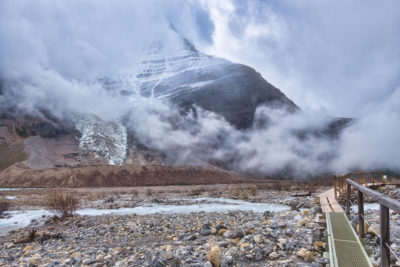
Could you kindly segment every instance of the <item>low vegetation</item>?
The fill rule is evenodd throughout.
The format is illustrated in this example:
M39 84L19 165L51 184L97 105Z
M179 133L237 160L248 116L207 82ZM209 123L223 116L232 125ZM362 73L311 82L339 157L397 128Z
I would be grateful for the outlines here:
M0 215L1 215L6 211L8 211L11 205L9 201L4 200L0 200Z
M76 193L64 191L59 189L55 189L48 193L44 202L44 206L45 206L59 217L70 217L74 215L76 211L79 207L79 201Z
M152 191L149 187L146 191L146 196L149 196L153 195L154 191L153 193L153 189Z
M9 146L4 145L0 145L0 171L4 170L15 163L23 161L26 159L26 153L25 155L23 144L19 144L15 145Z

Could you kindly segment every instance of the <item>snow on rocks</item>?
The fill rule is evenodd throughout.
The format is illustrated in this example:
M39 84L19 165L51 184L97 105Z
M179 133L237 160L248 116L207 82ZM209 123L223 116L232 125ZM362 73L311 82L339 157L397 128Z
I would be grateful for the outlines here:
M127 146L127 129L119 123L115 122L106 122L93 115L89 116L86 116L80 119L76 125L76 128L82 135L79 141L79 147L85 150L95 152L97 156L101 156L108 160L110 165L119 165L123 164L126 156Z

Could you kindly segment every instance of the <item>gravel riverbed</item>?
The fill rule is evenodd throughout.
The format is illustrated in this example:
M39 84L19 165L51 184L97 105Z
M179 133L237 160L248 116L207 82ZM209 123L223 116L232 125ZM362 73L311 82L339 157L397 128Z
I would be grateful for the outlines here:
M206 267L219 266L223 267L236 266L325 266L327 259L323 258L324 227L314 221L320 211L314 197L290 197L287 193L267 191L241 201L255 205L262 203L272 203L276 205L286 205L286 210L260 212L248 210L229 210L216 212L194 211L183 213L159 213L143 215L133 214L118 215L112 214L95 216L79 215L61 220L50 216L44 217L44 224L39 225L34 221L28 227L12 231L0 239L0 266L151 266L155 267L170 266ZM107 199L82 203L82 207L101 209L136 207L145 203L151 208L149 204L166 205L209 204L215 200L207 198L207 194L202 193L198 196L168 194L155 197L151 196L137 197L126 195L113 196ZM27 243L15 242L26 237L33 227L37 230L34 240ZM222 202L228 202L229 196L220 194Z

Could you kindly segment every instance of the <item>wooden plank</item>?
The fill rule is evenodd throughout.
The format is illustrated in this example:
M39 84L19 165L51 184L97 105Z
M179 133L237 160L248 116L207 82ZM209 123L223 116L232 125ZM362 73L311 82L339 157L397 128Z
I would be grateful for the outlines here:
M320 202L321 208L323 212L343 212L343 210L342 208L337 201L334 196L334 188L332 188L322 193L318 196L320 200Z

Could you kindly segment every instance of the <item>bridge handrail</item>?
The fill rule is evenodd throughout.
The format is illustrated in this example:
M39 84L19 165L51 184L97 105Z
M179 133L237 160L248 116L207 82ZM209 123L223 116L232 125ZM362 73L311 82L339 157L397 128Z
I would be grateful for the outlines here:
M380 204L393 210L400 212L400 201L394 199L389 197L386 195L376 191L363 186L356 182L350 179L346 179L346 182L351 185L355 187L357 190L362 192L371 197Z
M386 195L376 191L363 186L356 182L350 179L346 179L347 186L346 207L346 214L350 214L350 202L351 186L355 187L358 192L358 220L359 235L361 238L364 237L364 199L363 195L365 194L371 197L380 204L380 236L381 258L381 267L390 267L390 253L393 253L397 259L396 253L395 255L390 246L390 217L389 209L396 210L394 211L400 212L400 201L391 198Z

